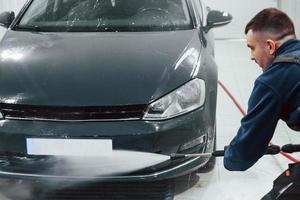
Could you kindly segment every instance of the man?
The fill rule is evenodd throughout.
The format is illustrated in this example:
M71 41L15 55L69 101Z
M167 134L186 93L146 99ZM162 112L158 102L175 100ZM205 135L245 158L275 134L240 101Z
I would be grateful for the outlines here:
M248 114L242 119L240 129L226 150L224 157L224 165L226 169L234 171L243 171L251 167L259 158L263 156L273 135L279 119L284 120L289 126L299 130L300 122L300 64L287 61L279 61L279 57L300 57L300 41L296 40L295 32L293 23L289 17L281 11L275 8L269 8L261 11L246 25L245 32L247 40L247 45L251 50L251 58L262 68L263 72L257 79L248 103ZM274 197L269 199L278 199ZM297 199L300 199L299 195Z

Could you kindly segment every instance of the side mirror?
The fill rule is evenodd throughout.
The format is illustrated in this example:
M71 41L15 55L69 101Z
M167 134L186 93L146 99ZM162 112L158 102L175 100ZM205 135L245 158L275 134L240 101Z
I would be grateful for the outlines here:
M4 12L0 14L0 26L2 26L6 28L8 28L11 24L15 18L15 13L11 11L12 12Z
M230 23L232 20L232 15L227 12L220 11L216 10L210 10L207 16L207 24L204 28L205 33L206 33L212 28L223 26Z

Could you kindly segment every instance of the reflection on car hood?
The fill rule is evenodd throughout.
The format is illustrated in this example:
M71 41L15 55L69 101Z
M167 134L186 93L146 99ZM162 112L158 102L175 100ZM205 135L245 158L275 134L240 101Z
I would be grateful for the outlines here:
M184 69L176 68L176 62L189 46L196 41L198 36L196 29L187 31L134 33L37 33L9 31L2 41L0 51L0 102L36 105L98 106L111 105L146 104L171 90L190 79L192 69L188 68ZM201 44L197 42L198 49Z

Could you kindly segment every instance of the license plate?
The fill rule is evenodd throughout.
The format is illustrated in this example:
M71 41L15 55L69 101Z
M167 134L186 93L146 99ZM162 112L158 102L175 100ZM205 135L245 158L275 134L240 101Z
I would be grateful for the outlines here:
M27 152L28 155L40 155L63 156L97 156L106 155L112 152L112 140L108 139L58 139L26 138Z

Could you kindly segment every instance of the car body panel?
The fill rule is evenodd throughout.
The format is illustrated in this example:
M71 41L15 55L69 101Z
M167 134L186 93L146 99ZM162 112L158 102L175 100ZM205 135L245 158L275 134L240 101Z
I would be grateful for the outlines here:
M66 175L47 174L47 168L41 169L41 162L37 165L33 164L34 159L39 160L39 157L32 156L28 156L26 152L26 138L42 138L71 139L85 139L89 138L96 139L113 139L113 150L131 150L139 152L148 152L169 155L175 152L179 152L179 149L184 142L187 142L204 135L204 141L193 150L197 152L210 152L212 147L212 142L209 142L209 133L215 128L207 125L209 120L203 116L206 109L200 109L190 113L171 120L159 121L137 121L111 122L87 122L83 123L71 122L51 122L35 121L13 120L6 120L2 122L0 148L2 162L0 162L0 176L12 175L11 178L22 179L47 179L52 177L52 179L69 179L73 180L80 179L89 179L92 177L86 176L77 177L73 175ZM133 174L125 174L111 178L114 176L94 176L95 179L104 180L112 180L119 181L144 179L148 180L163 179L171 175L172 177L189 172L205 163L205 158L199 158L197 159L182 159L178 161L176 165L169 165L162 167L152 167L150 171ZM14 156L13 162L3 162L4 158L9 160L9 156L2 155L5 151L7 155ZM25 160L29 160L27 164Z
M148 33L100 33L39 33L8 31L1 44L0 51L1 64L0 68L1 74L0 84L7 86L0 89L1 102L6 103L38 105L85 106L121 105L138 104L146 104L178 87L189 80L193 69L183 66L176 67L176 60L190 48L190 44L197 35L197 30L184 31ZM201 46L199 42L197 51L200 51Z
M44 119L6 118L0 121L0 177L5 177L17 179L76 180L92 179L106 181L134 181L138 180L151 181L171 178L189 173L208 163L209 157L188 159L169 160L156 166L150 166L134 173L108 176L71 176L45 173L44 169L35 169L36 162L41 158L26 154L26 138L85 139L112 139L114 150L129 150L159 154L212 152L215 140L217 84L217 66L214 60L214 47L212 31L204 32L199 21L194 21L195 28L188 30L137 32L62 32L18 31L13 29L26 11L31 1L28 1L7 32L0 44L0 84L6 86L0 88L0 110L5 107L23 105L29 108L46 106L46 108L76 108L85 109L91 106L130 106L141 105L146 107L153 102L168 94L191 80L197 78L204 80L206 93L204 105L196 110L165 120L146 120L141 117L133 119L62 120L50 119ZM183 145L202 137L202 142L188 149L182 149ZM143 115L147 110L141 110Z

